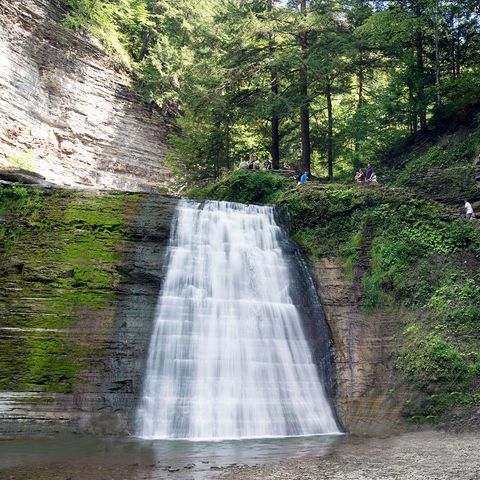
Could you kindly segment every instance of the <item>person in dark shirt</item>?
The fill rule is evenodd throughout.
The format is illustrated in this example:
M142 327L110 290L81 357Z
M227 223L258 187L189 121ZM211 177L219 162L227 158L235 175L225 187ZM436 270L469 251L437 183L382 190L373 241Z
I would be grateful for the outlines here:
M367 181L371 181L373 175L375 175L374 169L373 168L369 162L367 168L367 169L365 173L365 180Z
M364 182L365 180L365 175L362 170L363 169L360 169L356 171L355 176L355 181L358 183Z

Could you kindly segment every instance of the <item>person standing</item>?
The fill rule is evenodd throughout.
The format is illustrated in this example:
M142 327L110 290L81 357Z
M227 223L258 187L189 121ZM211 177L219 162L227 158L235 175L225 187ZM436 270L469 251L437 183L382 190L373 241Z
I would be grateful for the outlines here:
M240 161L239 166L240 169L248 169L248 162L243 157L240 157Z
M465 199L464 202L464 207L466 214L466 218L469 220L475 218L475 213L471 204Z

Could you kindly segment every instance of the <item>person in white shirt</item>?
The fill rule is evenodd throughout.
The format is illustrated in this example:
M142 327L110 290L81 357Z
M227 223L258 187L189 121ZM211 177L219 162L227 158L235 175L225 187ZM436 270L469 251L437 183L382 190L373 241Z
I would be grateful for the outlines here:
M242 157L240 157L240 161L239 166L240 169L248 169L248 162Z
M465 202L464 208L466 212L466 218L469 220L475 217L475 214L472 206L467 200L463 201Z

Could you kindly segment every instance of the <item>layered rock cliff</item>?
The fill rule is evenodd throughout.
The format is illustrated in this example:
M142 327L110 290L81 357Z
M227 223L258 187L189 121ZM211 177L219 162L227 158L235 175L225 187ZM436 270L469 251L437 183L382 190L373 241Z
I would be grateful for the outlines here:
M361 435L375 435L405 429L405 424L401 417L401 412L407 396L406 389L399 386L399 381L394 372L397 345L395 338L398 332L397 320L394 313L378 312L366 316L362 310L362 293L358 287L362 272L357 271L358 277L353 285L345 277L339 260L333 256L313 260L313 270L315 275L318 294L330 329L335 350L334 354L336 375L335 403L340 421L348 432Z
M43 433L66 430L102 433L128 433L131 428L132 412L141 388L143 366L159 290L164 274L164 258L176 200L167 196L130 193L98 195L60 190L46 190L0 186L0 205L6 207L0 227L0 366L0 435Z
M58 185L139 191L167 185L168 171L164 164L167 149L167 136L171 128L168 118L156 108L149 108L142 104L132 91L128 75L92 42L64 28L61 24L62 11L54 0L11 0L0 4L0 168L19 168L39 173L48 181Z

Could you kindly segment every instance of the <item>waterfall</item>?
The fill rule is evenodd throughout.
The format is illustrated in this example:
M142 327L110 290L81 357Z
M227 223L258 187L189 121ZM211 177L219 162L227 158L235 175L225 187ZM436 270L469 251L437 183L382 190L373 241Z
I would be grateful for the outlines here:
M211 201L204 203L182 200L179 204L169 247L168 271L158 304L154 328L149 349L143 393L137 413L137 436L151 439L171 438L201 440L312 435L339 432L304 331L301 316L290 295L288 264L281 247L285 234L275 222L273 207L246 205Z

